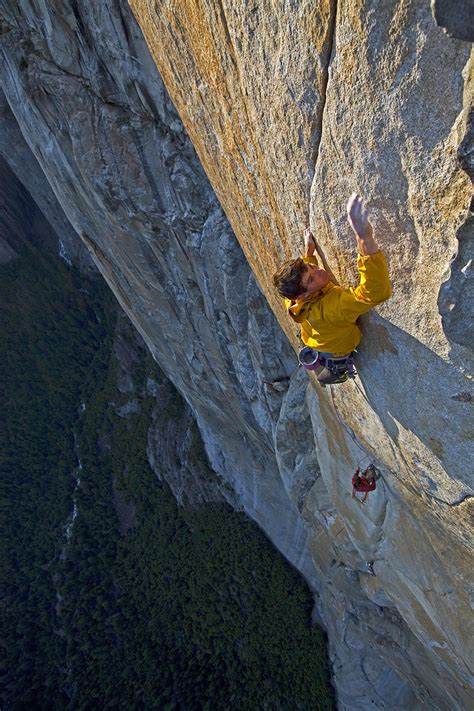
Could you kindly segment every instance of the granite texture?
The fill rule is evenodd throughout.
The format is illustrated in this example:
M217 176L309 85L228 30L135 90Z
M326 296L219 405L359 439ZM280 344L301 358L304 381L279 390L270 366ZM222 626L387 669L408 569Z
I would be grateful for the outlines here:
M148 456L153 465L160 461L180 500L221 495L246 510L312 585L316 597L315 618L327 628L339 709L461 709L469 707L469 579L471 567L469 414L471 408L468 298L469 180L465 170L470 154L468 135L472 74L467 44L448 38L434 23L428 3L384 2L267 4L186 2L131 2L182 122L175 111L126 2L89 3L1 1L0 76L8 107L29 149L3 141L0 150L20 178L36 160L62 210L160 366L185 399L188 407L174 433L150 431ZM340 278L347 282L354 278L355 247L343 215L346 198L356 188L368 199L378 239L390 258L394 299L362 320L364 338L358 359L359 381L321 390L295 365L296 335L270 285L273 266L301 249L301 231L308 217ZM193 422L197 423L213 473L208 483L190 482L190 469L174 464L182 451L193 452ZM350 477L356 465L374 460L381 472L379 485L363 509L350 498ZM376 576L369 575L365 561L373 559ZM191 137L212 186L208 181L187 134Z

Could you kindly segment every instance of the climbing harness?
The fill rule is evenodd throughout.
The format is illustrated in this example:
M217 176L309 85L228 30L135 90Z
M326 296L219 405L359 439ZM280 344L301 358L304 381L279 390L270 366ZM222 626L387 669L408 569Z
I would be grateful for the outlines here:
M348 379L355 379L357 374L355 369L353 352L345 356L339 357L332 356L332 354L319 352L306 345L298 352L298 359L301 366L308 370L315 371L316 377L319 383L323 386L345 382Z
M356 372L354 364L353 353L350 354L341 358L327 357L320 354L318 359L324 369L317 377L319 383L324 386L330 384L336 384L344 382L348 379L355 379L356 375Z

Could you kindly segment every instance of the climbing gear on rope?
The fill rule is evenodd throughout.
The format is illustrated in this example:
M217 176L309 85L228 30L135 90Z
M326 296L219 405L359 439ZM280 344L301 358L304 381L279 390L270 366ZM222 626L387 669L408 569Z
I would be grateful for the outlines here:
M301 366L308 370L315 371L318 382L323 386L345 382L348 379L355 379L357 374L355 369L353 353L340 357L335 357L328 353L321 353L305 345L298 353L298 359Z

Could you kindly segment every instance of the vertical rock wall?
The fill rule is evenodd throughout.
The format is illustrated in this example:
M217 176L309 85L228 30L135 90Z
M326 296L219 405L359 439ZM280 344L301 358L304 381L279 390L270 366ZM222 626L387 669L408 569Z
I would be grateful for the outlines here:
M466 566L468 491L463 416L470 404L463 372L468 354L461 342L450 343L443 334L435 305L441 274L447 268L466 201L466 178L456 165L455 151L467 124L467 98L462 99L462 69L467 59L466 45L446 38L432 23L428 8L410 9L410 4L384 3L384 24L390 20L389 45L394 52L407 32L413 49L432 47L425 62L400 60L401 75L413 77L407 95L422 96L404 123L394 117L389 131L383 132L384 105L367 106L388 83L370 86L370 70L392 71L391 53L376 62L369 42L378 44L383 14L367 4L353 3L347 16L333 3L285 3L281 8L197 3L155 3L159 17L144 3L134 3L157 62L250 263L281 319L282 311L269 289L272 268L283 256L296 253L311 194L311 215L321 240L345 279L354 256L342 212L347 190L357 187L372 201L377 229L396 274L396 298L379 313L366 319L360 383L318 392L296 368L293 352L270 311L208 183L125 2L94 3L90 6L48 1L39 8L19 1L1 2L1 83L14 117L63 210L162 368L183 394L196 415L213 469L237 500L312 584L318 598L318 614L328 630L340 708L416 708L414 691L424 708L461 708L467 703ZM413 137L422 131L432 96L418 91L436 61L443 64L450 102L439 133L433 132L439 165ZM365 511L351 501L348 480L356 462L374 457L384 476ZM2 152L17 173L26 172L29 156L14 143L2 142ZM449 300L464 292L462 255L449 278ZM424 216L424 178L436 186L435 169L443 190ZM413 145L412 162L389 161L403 137L403 155ZM358 106L360 130L353 132L351 111L362 93L366 108ZM364 563L375 559L376 578L367 575ZM402 96L394 95L392 106L403 114ZM381 111L380 129L364 142ZM349 94L338 96L345 82Z
M468 426L472 395L466 372L472 355L464 336L471 327L465 280L471 279L467 254L470 181L457 159L458 148L466 145L472 94L472 70L469 45L446 36L435 24L428 2L361 0L351 3L257 4L131 0L157 64L212 183L265 292L287 333L293 332L270 288L270 274L283 254L296 254L307 182L301 179L303 165L312 179L310 207L311 223L343 284L354 280L355 248L345 218L345 200L356 189L368 200L378 240L390 259L394 298L362 322L365 336L360 352L360 382L309 394L317 458L336 520L325 520L335 562L348 559L351 545L360 559L373 559L377 578L368 597L401 617L415 636L412 663L426 686L417 690L422 701L460 707L468 703L469 675L467 578L471 553L468 509L472 492ZM357 463L373 459L382 471L382 483L366 509L357 509L349 496L347 478ZM381 642L380 651L402 673L413 678L402 658ZM415 662L418 648L426 649L433 669L428 674L421 659ZM313 539L315 560L324 567L318 528ZM287 180L286 191L280 185L290 172L298 181ZM359 637L366 638L363 622L359 619ZM289 72L285 60L299 57ZM270 210L268 223L260 218Z

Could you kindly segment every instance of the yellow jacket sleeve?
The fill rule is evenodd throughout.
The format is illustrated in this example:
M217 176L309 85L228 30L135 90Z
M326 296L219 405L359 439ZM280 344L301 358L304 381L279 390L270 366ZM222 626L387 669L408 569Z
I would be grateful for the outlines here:
M372 255L364 256L358 255L357 264L360 276L360 281L357 287L342 291L340 304L341 314L344 320L354 322L362 314L391 297L392 292L386 259L383 252L379 251Z

